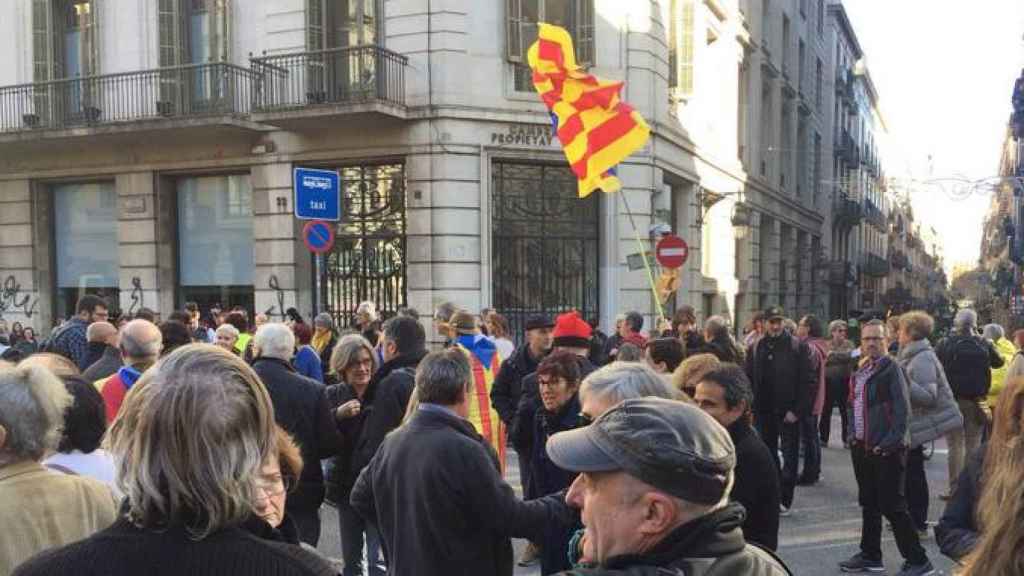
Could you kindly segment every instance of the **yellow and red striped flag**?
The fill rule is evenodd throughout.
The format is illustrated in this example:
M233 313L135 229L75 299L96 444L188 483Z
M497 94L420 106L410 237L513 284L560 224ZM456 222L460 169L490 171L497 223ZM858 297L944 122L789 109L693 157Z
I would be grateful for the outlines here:
M586 197L598 187L607 193L621 189L621 181L611 172L614 167L645 144L649 136L650 129L639 113L619 98L624 82L602 80L581 70L576 61L571 37L565 29L557 26L539 23L538 40L529 48L528 61L533 73L533 84L548 108L557 119L556 132L571 168L577 177L579 197Z

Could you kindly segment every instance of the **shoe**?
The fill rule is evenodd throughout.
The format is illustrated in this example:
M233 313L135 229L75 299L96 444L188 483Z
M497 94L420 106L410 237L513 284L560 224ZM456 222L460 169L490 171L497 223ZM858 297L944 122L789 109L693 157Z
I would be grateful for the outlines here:
M937 573L930 561L926 561L923 565L912 565L908 562L904 563L901 570L897 574L897 576L932 576Z
M519 567L527 567L536 564L539 560L540 548L531 542L528 543L521 556L518 562Z
M917 530L919 541L924 541L930 539L931 535L930 531L927 528L923 529Z
M806 478L802 477L797 480L797 486L812 486L816 484L820 481L820 477L816 478Z
M885 572L885 568L881 560L865 559L862 553L858 553L849 559L839 563L840 570L845 573L881 573Z
M784 505L780 504L780 509L779 513L780 517L789 517L792 513L791 508L787 507Z
M949 501L951 498L951 492L944 492L939 495L939 498L944 501Z

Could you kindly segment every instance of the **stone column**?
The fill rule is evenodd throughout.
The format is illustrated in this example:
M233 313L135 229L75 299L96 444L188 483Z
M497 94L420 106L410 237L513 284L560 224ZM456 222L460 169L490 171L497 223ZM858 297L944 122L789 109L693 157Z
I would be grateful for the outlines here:
M290 163L254 165L251 172L253 220L253 264L254 308L256 314L264 313L274 321L284 321L287 308L295 307L307 318L312 312L311 300L306 307L299 308L296 267L299 258L308 257L308 252L302 243L298 233L302 225L294 219L292 176L292 167Z
M174 214L173 206L160 200L173 198L167 189L159 195L153 172L117 174L115 182L118 200L119 288L119 304L125 314L133 314L142 308L150 308L165 318L174 308L174 256L173 235L167 233L168 218Z
M42 330L49 327L49 302L44 307L40 302L42 287L36 272L34 238L37 231L34 223L30 181L26 180L0 181L0 317L10 325L18 321L25 327L31 326L40 336Z

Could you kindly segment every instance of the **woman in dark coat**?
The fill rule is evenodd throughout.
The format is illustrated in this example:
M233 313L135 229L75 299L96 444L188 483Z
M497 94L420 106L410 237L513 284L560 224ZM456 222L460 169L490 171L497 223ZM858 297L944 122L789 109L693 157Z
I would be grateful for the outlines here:
M548 437L557 433L576 428L581 425L579 414L581 409L578 392L581 381L579 365L575 354L564 351L559 351L551 354L540 363L537 370L537 379L540 396L543 406L533 414L533 423L521 422L517 430L532 429L533 443L524 442L524 438L513 438L516 449L529 450L530 476L537 498L568 489L577 474L563 470L550 461L545 450ZM546 527L541 544L541 574L546 575L570 569L567 553L569 542L577 527L566 528L558 525Z

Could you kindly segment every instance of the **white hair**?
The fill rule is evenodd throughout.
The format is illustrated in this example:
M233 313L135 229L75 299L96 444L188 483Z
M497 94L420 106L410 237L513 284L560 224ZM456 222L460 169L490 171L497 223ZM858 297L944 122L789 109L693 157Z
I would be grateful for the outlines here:
M375 303L372 301L362 301L358 306L356 312L357 314L362 313L366 313L369 317L371 321L376 321L378 318L378 316Z
M973 309L965 308L958 311L955 316L954 321L955 327L961 331L974 328L977 326L977 314Z
M676 391L662 378L650 368L640 363L616 362L599 369L587 376L582 382L579 393L581 398L586 397L603 398L614 404L628 399L652 396L669 399L677 399Z
M295 343L295 336L289 327L281 323L267 323L260 327L256 333L253 340L254 349L261 356L289 361L294 355Z
M216 335L220 335L225 334L237 339L240 334L238 330L233 325L225 323L218 326L215 332Z
M73 399L61 381L51 372L41 366L26 365L12 368L0 368L0 424L7 432L6 440L0 450L0 466L23 460L41 460L46 452L56 448L60 439L65 410L73 403Z
M983 333L984 337L993 341L997 341L1003 338L1005 334L1003 327L998 324L993 323L991 324L987 324L983 329Z

